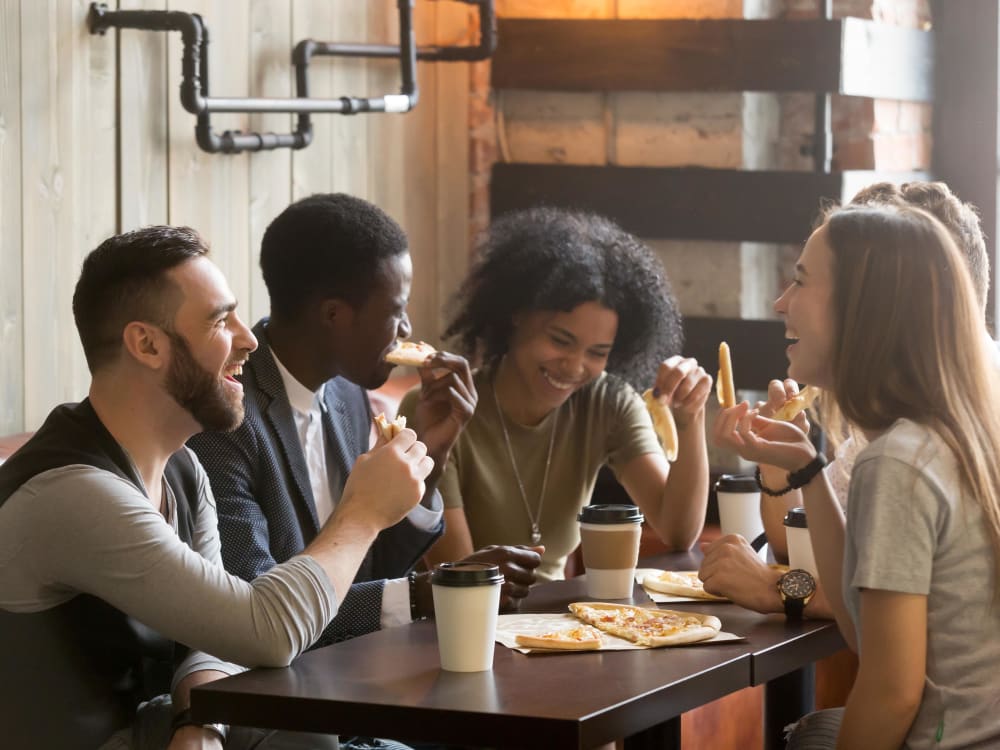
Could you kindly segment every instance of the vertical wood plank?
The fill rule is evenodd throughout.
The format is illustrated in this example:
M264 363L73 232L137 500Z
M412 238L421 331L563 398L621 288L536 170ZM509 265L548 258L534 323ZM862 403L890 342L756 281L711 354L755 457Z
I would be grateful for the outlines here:
M19 3L13 0L4 0L0 5L0 435L24 430L24 395L22 282L21 117L21 20Z
M167 224L169 214L168 195L168 149L169 137L168 114L170 99L178 96L177 89L167 87L167 61L168 33L126 29L119 32L119 105L120 117L119 184L120 224L123 231L153 224ZM166 10L166 0L119 0L120 10Z
M393 175L393 184L387 185L387 192L403 202L402 220L409 237L414 267L414 284L409 305L415 336L438 342L440 331L437 322L440 308L438 290L439 260L441 251L438 228L439 185L435 177L441 145L437 140L436 124L440 102L438 83L444 67L452 63L418 63L418 83L421 93L419 104L413 111L402 116L395 116L390 124L403 127L403 154L396 160L384 165L389 175ZM414 25L418 43L432 44L437 42L437 17L446 3L419 3ZM449 144L451 154L458 149L463 149L464 143Z
M358 115L319 115L330 119L331 145L331 181L328 189L363 197L369 194L368 152L370 119L389 116L382 114L362 114ZM370 89L368 71L370 66L385 63L371 63L363 58L315 58L314 65L330 66L331 96L336 97L345 96L368 97L378 93ZM335 7L331 42L370 41L368 25L369 2L332 3Z
M210 154L200 150L195 141L194 133L196 117L182 109L178 95L183 44L179 34L170 34L168 41L168 90L176 93L168 98L169 128L169 223L193 226L210 242L214 262L221 268L238 300L244 305L249 298L249 154ZM249 10L244 3L234 3L223 0L170 0L169 8L201 15L209 30L209 94L227 97L246 97L248 93ZM214 114L211 126L220 133L228 129L247 131L250 127L247 114Z
M435 115L436 162L433 168L437 183L437 240L435 249L437 258L433 329L438 336L444 329L443 306L456 290L467 269L469 256L470 174L469 147L470 67L468 63L439 64L437 75L437 105ZM444 44L471 43L470 34L471 14L463 4L440 4L437 20L437 41Z
M288 148L252 154L249 165L249 234L248 265L250 280L250 298L240 307L240 314L249 322L255 322L269 312L269 301L258 263L261 239L269 223L292 201L292 153ZM292 0L252 0L249 5L250 21L250 92L252 96L284 98L294 96L294 69L291 64L291 51L296 41L292 37ZM250 128L259 132L289 133L294 127L294 116L287 114L255 114L250 117Z
M292 154L292 181L293 201L318 192L329 192L332 188L333 155L332 157L334 119L341 115L317 114L312 116L313 138L311 145ZM319 41L346 41L334 39L335 4L325 0L295 0L292 6L292 34L294 42L309 38ZM314 58L309 69L310 96L314 98L327 98L343 95L333 91L333 70L336 60L332 58Z
M35 429L55 403L84 397L89 379L71 313L71 298L83 256L115 229L114 39L89 36L85 21L88 5L84 0L36 2L21 1L22 29L30 29L31 44L21 46L22 105L28 127L24 128L22 140L23 186L25 427Z

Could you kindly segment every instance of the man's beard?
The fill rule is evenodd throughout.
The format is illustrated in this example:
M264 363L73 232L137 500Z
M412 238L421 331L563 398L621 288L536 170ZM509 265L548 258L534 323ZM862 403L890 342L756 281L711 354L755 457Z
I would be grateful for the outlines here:
M204 431L232 431L241 424L244 416L244 408L242 398L235 391L231 392L219 378L199 365L186 342L179 334L169 332L173 353L165 384L166 390L201 426Z

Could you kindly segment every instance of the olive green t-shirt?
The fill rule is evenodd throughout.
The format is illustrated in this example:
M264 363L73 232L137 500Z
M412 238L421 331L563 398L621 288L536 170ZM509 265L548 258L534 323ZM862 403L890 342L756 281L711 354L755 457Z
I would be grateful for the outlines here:
M492 544L531 544L531 516L540 517L541 543L547 547L537 574L540 581L562 579L566 559L580 541L576 514L589 502L599 468L606 463L616 475L631 460L642 454L662 451L643 402L632 387L615 376L605 373L579 390L536 426L522 426L505 417L514 457L527 495L527 509L516 479L492 392L492 370L486 369L473 374L478 396L476 411L456 442L438 486L446 508L464 507L475 549ZM404 398L399 412L412 420L419 389L414 389ZM556 429L545 497L540 498L552 429Z

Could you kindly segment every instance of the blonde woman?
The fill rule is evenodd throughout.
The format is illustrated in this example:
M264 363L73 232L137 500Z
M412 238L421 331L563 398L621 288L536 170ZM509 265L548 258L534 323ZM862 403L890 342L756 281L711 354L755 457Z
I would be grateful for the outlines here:
M714 426L715 438L751 460L784 468L801 484L820 576L846 641L860 656L859 674L845 708L810 715L793 731L788 748L936 748L995 747L1000 741L996 675L1000 667L1000 607L996 606L1000 539L1000 423L997 376L990 344L982 335L981 312L965 261L942 224L918 208L849 207L833 212L807 242L796 266L795 280L774 306L787 322L789 377L828 389L840 414L869 440L851 475L846 519L811 443L797 427L760 418L744 403L721 413Z

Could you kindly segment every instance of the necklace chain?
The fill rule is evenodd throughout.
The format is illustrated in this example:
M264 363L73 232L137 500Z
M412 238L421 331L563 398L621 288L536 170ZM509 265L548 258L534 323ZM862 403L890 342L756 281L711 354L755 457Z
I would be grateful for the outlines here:
M502 411L497 393L497 385L496 374L494 374L492 386L493 396L504 438L509 458L520 493L531 527L531 544L538 545L541 541L541 533L539 525L541 517L542 509L544 503L558 417L558 408L554 416L549 441L541 489L538 504L537 515L532 514L522 479L515 458L505 419Z

